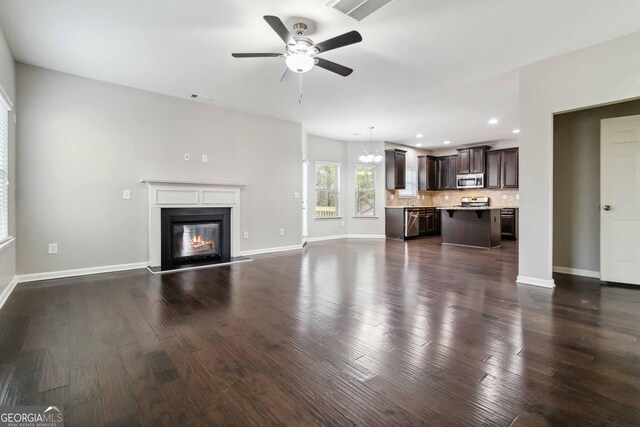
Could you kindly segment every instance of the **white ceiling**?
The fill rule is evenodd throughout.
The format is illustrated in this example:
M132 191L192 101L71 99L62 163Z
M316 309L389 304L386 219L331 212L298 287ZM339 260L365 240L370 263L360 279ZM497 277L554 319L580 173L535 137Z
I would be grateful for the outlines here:
M370 124L376 127L374 138L416 144L415 135L422 132L424 147L442 147L442 140L452 140L452 146L468 143L513 138L512 130L518 126L518 67L640 30L640 0L396 0L359 24L326 7L327 0L0 0L0 22L17 61L34 65L183 98L195 93L210 96L215 104L301 122L309 133L346 140L367 139ZM261 17L266 14L279 15L288 25L296 15L315 20L318 30L309 36L316 42L356 29L363 35L364 42L321 55L356 70L348 79L317 68L303 76L303 105L297 103L298 84L295 78L279 83L285 67L283 58L232 59L231 52L283 52L283 44ZM493 116L501 121L493 127L486 123Z

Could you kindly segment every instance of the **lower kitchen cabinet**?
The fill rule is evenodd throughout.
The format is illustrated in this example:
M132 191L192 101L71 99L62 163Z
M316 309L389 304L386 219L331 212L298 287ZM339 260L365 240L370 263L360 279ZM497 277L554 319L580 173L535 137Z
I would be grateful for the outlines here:
M501 211L501 238L504 239L516 240L518 237L518 209L514 208L502 208Z
M424 221L424 233L421 228L421 235L436 235L440 234L440 211L439 211L432 207L427 207L422 214L421 219L421 225Z
M399 239L403 239L421 236L439 235L441 228L441 220L440 211L433 207L402 207L398 208L388 207L385 210L385 233L387 238ZM419 210L418 217L418 227L417 234L412 234L406 231L408 218L411 225L410 216L407 216L407 210L412 211Z

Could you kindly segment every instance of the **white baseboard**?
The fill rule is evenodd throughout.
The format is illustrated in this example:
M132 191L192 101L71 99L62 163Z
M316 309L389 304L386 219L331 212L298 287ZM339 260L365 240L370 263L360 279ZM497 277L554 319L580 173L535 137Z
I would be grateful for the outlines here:
M345 239L349 238L358 239L386 239L386 235L380 235L358 234L345 234L343 235L338 235L318 237L311 238L307 238L307 242L327 241L330 240Z
M529 277L518 275L516 281L519 284L531 285L536 286L547 288L554 288L555 284L553 279L550 280L537 278Z
M96 274L146 268L148 266L148 262L140 262L136 263L124 264L117 265L103 266L61 271L47 272L21 275L17 276L18 283L23 283L36 281L70 277Z
M319 237L309 237L307 238L307 242L311 242L326 241L331 240L344 239L348 237L348 236L349 235L346 234L342 235L325 236Z
M554 266L553 269L554 272L572 275L600 279L600 271L594 271L564 267L558 266Z
M289 251L298 250L302 249L303 245L299 244L300 245L295 245L279 247L266 248L254 250L240 251L240 256L250 256L254 255L272 253Z
M0 295L0 309L3 309L2 308L12 292L18 283L18 279L15 275L11 281Z

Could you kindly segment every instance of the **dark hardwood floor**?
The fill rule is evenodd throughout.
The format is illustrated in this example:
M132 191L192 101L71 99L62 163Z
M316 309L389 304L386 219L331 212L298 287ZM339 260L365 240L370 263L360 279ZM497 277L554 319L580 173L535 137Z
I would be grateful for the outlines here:
M57 404L65 407L67 425L350 425L640 425L640 289L601 287L597 281L558 275L555 290L516 285L517 243L506 241L501 249L483 250L440 246L438 237L413 241L343 240L308 244L304 250L256 257L254 262L160 276L139 270L19 285L0 312L0 403L4 405Z

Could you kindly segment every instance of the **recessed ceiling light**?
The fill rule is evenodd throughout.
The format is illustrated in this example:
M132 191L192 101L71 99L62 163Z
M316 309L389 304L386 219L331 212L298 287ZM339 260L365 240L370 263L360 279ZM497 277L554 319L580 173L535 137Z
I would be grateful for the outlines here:
M419 147L423 146L422 145L421 143L418 143L414 146Z
M512 133L517 134L521 133L520 132L520 129L514 129L512 132Z
M443 142L444 145L448 145L451 144L451 141L447 141L449 140Z
M495 118L492 118L487 122L492 125L498 124L499 120Z
M423 134L418 134L417 133L416 138L422 138L423 136Z

